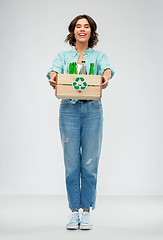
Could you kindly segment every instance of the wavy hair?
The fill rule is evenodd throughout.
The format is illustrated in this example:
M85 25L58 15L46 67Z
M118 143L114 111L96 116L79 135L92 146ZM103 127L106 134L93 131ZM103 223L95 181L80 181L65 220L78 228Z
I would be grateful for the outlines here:
M66 39L65 40L67 43L68 41L71 46L75 46L76 44L76 40L74 35L74 31L76 24L79 19L83 19L84 18L88 20L86 21L88 21L91 28L91 35L88 43L88 47L93 48L96 44L97 46L98 38L98 33L96 32L97 28L97 25L95 21L89 16L84 14L85 15L79 15L72 20L68 28L69 32L69 34L68 34Z

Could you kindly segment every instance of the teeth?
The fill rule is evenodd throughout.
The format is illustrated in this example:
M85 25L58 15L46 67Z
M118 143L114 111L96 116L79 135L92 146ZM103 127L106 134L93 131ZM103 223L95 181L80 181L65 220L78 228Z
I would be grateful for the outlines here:
M78 34L81 36L85 36L87 34Z

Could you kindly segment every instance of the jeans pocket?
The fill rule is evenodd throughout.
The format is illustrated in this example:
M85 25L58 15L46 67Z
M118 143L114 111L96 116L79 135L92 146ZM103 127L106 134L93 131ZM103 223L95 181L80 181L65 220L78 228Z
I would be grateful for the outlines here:
M101 100L91 100L93 101L89 101L91 106L96 107L94 108L98 108L102 107L102 105Z
M71 100L66 99L62 99L60 105L60 107L64 107L62 108L67 107L70 105L71 101Z

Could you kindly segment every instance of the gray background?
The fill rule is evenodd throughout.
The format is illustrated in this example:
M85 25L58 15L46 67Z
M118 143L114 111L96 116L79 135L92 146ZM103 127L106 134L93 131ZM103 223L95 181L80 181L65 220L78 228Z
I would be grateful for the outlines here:
M108 56L116 74L110 82L109 87L103 91L104 123L104 134L101 158L99 167L98 190L98 195L163 195L163 158L162 154L163 136L162 121L163 123L162 95L163 83L161 66L163 62L163 50L162 46L163 38L162 26L163 18L163 0L125 0L75 1L30 0L26 1L16 0L0 0L0 25L1 31L0 48L1 52L0 57L0 110L1 116L0 133L0 194L45 194L65 195L64 168L62 150L59 133L58 120L59 101L54 95L54 91L49 85L45 76L56 54L61 51L72 49L64 40L68 32L67 28L70 22L76 15L85 13L93 17L97 23L100 42L95 49L105 52Z

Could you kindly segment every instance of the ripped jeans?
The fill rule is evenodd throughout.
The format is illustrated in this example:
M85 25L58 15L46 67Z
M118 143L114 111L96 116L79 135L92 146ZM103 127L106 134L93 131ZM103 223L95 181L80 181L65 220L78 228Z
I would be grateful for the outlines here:
M59 121L61 140L63 148L65 168L65 177L66 181L67 193L69 204L69 208L73 211L77 210L81 208L87 210L88 210L91 205L93 211L95 207L96 197L96 190L98 167L99 160L101 149L102 138L103 128L103 112L102 107L101 100L96 100L84 102L81 103L77 102L74 105L70 100L64 99L61 101L59 113Z

